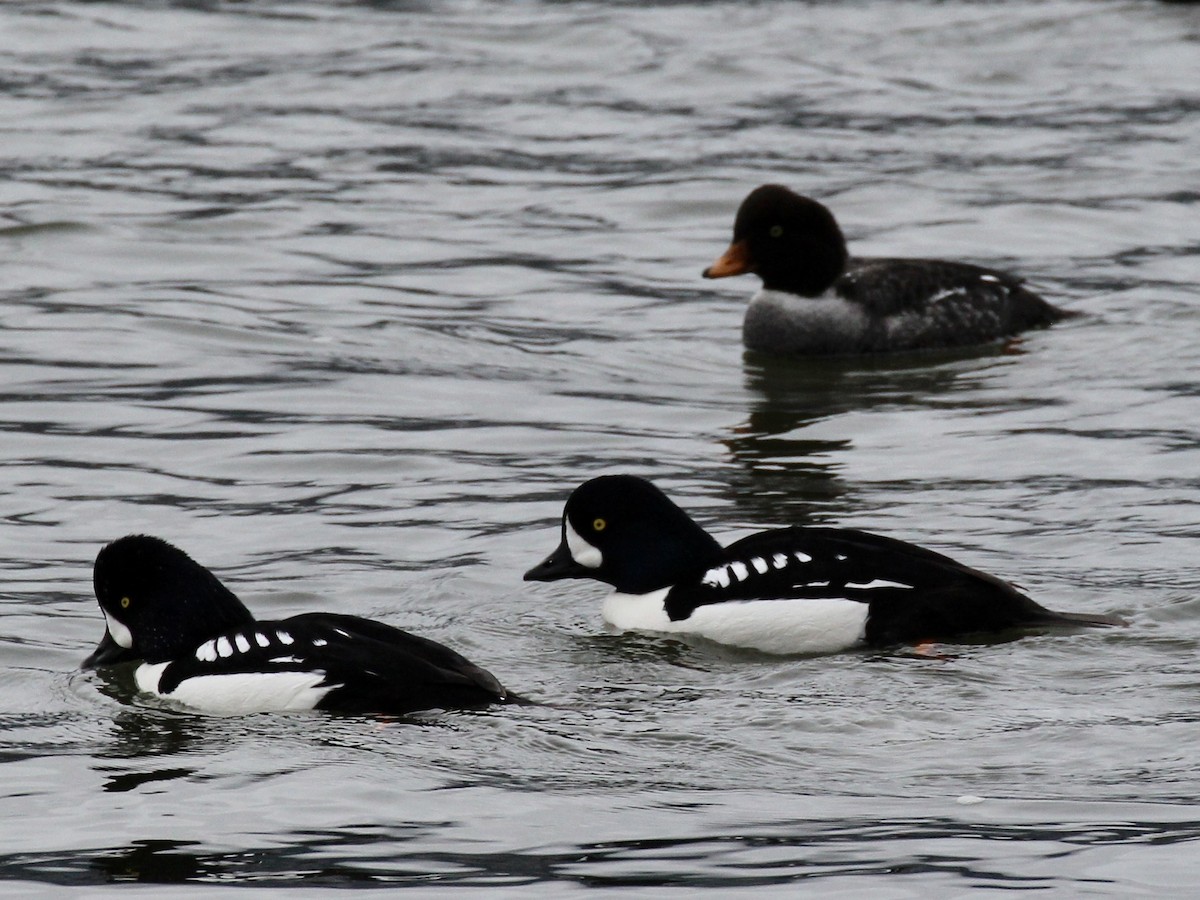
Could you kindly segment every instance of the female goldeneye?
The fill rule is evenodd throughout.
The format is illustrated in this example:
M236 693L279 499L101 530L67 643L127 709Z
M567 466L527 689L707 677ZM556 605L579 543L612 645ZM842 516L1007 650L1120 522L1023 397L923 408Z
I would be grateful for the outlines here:
M705 278L720 278L751 272L762 278L763 286L751 301L744 320L743 339L748 349L769 353L797 355L856 354L943 348L983 343L1016 334L1028 328L1048 325L1070 315L1023 287L1020 279L1008 273L956 262L921 259L849 257L842 232L830 211L823 204L778 185L764 185L749 193L737 212L731 247L702 273Z
M315 612L275 621L259 621L214 575L171 544L154 537L132 534L102 548L94 565L94 590L108 627L102 640L83 667L138 661L135 678L139 690L207 712L234 714L268 711L317 709L344 712L401 714L425 709L472 708L513 700L495 677L445 646L382 623L348 615Z
M1060 625L1123 625L1113 617L1048 611L1002 580L915 545L856 530L821 527L787 527L756 533L724 548L650 482L632 475L599 476L575 489L565 506L560 547L524 575L526 580L549 581L567 578L594 578L617 589L604 601L603 618L619 629L693 634L721 643L777 654L828 653L859 646L889 646L1025 627Z

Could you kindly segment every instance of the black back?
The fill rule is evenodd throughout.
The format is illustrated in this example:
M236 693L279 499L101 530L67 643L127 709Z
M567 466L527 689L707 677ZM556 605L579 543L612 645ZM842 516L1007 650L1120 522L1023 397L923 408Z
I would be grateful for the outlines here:
M848 529L791 527L758 533L728 546L721 566L693 581L673 587L664 604L670 619L687 618L695 609L708 604L742 600L796 600L825 598L850 599L869 606L865 638L868 645L881 646L1054 623L1115 624L1110 618L1058 614L1044 608L1005 581L913 544L866 532ZM726 569L734 562L741 564L742 577Z
M853 258L836 284L838 294L859 305L872 317L885 317L907 312L917 313L937 322L940 332L936 342L943 345L953 343L958 335L964 341L977 339L979 334L1002 335L1051 324L1064 318L1069 314L1053 306L1025 287L1022 279L1009 273L966 263L941 260L900 258Z

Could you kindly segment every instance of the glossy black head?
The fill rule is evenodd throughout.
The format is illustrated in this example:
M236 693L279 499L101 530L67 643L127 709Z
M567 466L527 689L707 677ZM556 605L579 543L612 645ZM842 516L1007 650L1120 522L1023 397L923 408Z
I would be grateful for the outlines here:
M98 555L94 567L94 591L107 623L106 633L96 650L84 661L84 668L130 660L165 661L190 650L210 637L225 630L254 621L250 611L214 575L171 544L150 536L130 535L105 546Z
M705 570L721 559L721 546L649 481L634 476L616 475L595 478L578 487L570 496L564 509L561 544L552 554L525 574L525 580L549 581L567 578L594 578L626 593L643 593L669 585Z
M799 195L781 185L764 185L751 192L741 204L736 216L731 247L704 273L705 277L714 278L752 272L762 277L764 288L814 297L824 292L845 270L848 257L844 237L832 213L818 201Z

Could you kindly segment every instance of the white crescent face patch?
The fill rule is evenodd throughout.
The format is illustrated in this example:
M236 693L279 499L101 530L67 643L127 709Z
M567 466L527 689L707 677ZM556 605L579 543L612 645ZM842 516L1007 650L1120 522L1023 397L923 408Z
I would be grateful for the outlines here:
M598 568L602 565L603 559L601 551L579 535L568 520L564 520L564 528L566 543L574 561L582 566L593 569Z
M124 649L130 649L133 644L133 640L131 632L126 626L108 614L108 612L102 609L105 619L108 632L114 642Z

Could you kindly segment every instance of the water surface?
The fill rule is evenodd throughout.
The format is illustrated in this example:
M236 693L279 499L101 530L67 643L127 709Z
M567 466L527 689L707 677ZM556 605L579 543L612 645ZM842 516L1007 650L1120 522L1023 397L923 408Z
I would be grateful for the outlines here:
M0 552L6 577L0 596L0 890L13 895L152 881L167 897L202 885L484 887L494 896L558 896L575 887L629 888L641 897L683 886L731 893L913 896L989 889L1160 896L1191 890L1197 865L1200 605L1193 559L1200 505L1198 215L1200 9L1144 2L913 2L839 4L325 3L7 3L0 6L0 258L4 274L0 327ZM932 658L901 652L784 660L604 629L597 584L523 585L519 575L552 548L564 496L584 478L619 470L650 476L725 540L788 521L854 525L913 540L1015 581L1051 608L1124 614L1131 627L952 647ZM452 645L545 705L391 720L302 715L211 719L138 704L77 664L101 636L89 570L100 545L130 531L162 535L213 568L264 618L326 608L380 618ZM740 197L764 181L780 181L830 204L858 253L948 256L1022 271L1043 294L1086 315L1001 348L869 361L781 362L743 354L738 333L751 279L703 282L698 273L724 248Z

